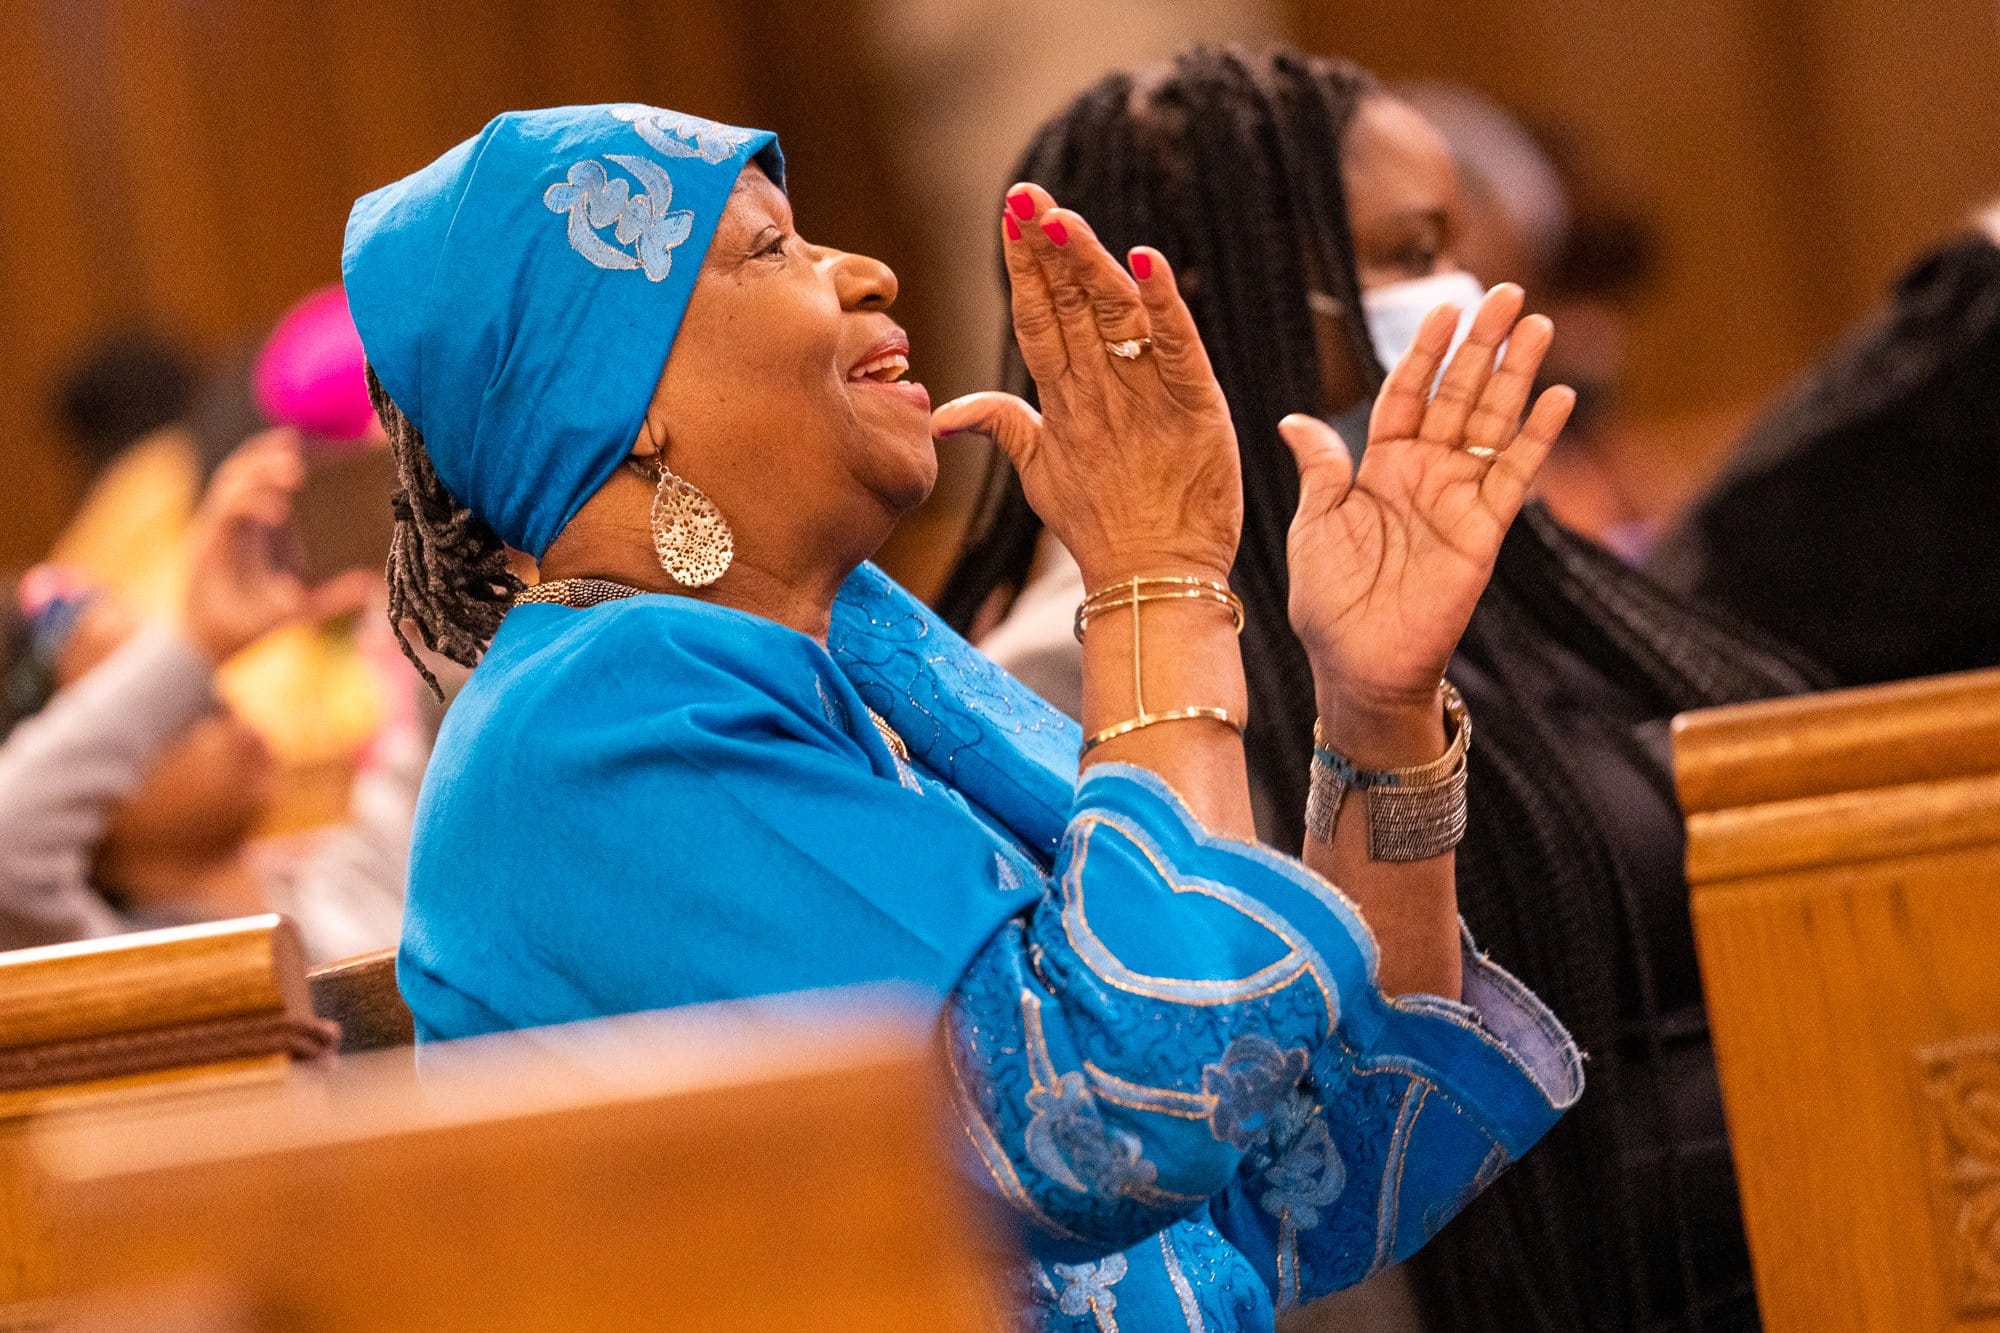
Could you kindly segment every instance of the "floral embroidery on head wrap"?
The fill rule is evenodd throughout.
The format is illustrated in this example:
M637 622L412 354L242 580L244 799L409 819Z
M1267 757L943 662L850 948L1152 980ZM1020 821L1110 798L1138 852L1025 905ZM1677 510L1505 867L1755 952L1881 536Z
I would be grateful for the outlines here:
M668 173L658 164L636 155L606 154L604 159L629 172L646 191L632 196L627 180L610 178L598 160L582 160L571 165L565 181L548 187L542 198L552 212L569 214L568 235L570 246L596 266L613 270L643 268L649 281L660 282L671 273L672 249L686 241L693 230L694 214L691 210L670 211L673 187ZM597 231L611 226L619 245L636 244L636 256L604 241Z
M757 137L758 133L699 119L669 110L637 104L621 104L609 109L613 117L628 122L649 145L670 156L697 157L712 165L727 161Z

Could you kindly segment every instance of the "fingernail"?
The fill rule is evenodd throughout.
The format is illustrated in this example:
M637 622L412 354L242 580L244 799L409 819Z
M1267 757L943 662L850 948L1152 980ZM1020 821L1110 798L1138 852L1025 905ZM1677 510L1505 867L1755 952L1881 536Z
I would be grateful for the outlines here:
M1008 206L1019 220L1025 221L1033 216L1034 202L1032 197L1026 190L1014 192L1007 197Z
M1136 279L1143 281L1151 277L1153 265L1151 256L1143 251L1135 250L1129 254L1131 269Z
M1003 213L1003 227L1009 240L1016 241L1021 240L1021 231L1012 214Z
M1067 244L1068 237L1066 228L1059 219L1050 218L1041 223L1043 232L1054 245L1061 247Z

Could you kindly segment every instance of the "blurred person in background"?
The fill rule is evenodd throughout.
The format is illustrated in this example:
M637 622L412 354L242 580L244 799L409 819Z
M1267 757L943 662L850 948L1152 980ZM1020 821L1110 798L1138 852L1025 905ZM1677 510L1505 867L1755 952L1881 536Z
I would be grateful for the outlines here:
M1920 259L1899 282L1886 309L1851 335L1752 427L1732 459L1653 554L1651 568L1662 580L1782 639L1825 665L1842 683L1856 685L2000 665L2000 203L1989 205L1967 232Z
M1730 460L1677 520L1620 461L1632 448L1615 415L1631 309L1654 265L1656 246L1642 216L1596 202L1561 136L1530 129L1492 101L1461 86L1424 83L1397 90L1442 132L1459 167L1464 206L1459 259L1484 281L1516 280L1540 294L1563 333L1544 366L1544 377L1577 388L1578 407L1537 487L1556 516L1649 568L1661 581L1791 645L1850 686L2000 664L2000 380L2000 206L1988 207L1966 231L1913 263L1884 309L1852 333L1745 431Z
M1392 90L1440 132L1458 168L1461 205L1455 253L1465 269L1486 284L1510 280L1526 286L1563 332L1542 371L1545 382L1570 384L1578 393L1577 411L1537 484L1537 495L1564 525L1597 539L1631 561L1640 558L1665 518L1657 488L1634 481L1624 457L1630 445L1618 419L1634 304L1642 297L1657 264L1657 242L1643 215L1609 197L1581 169L1576 152L1561 134L1529 126L1483 94L1461 85L1421 81Z
M58 422L88 480L94 480L138 442L162 430L185 422L197 396L198 370L193 358L173 340L150 330L135 328L113 332L89 344L57 384L54 407Z
M368 404L359 339L338 284L306 294L256 344L219 358L168 421L134 444L99 478L47 560L78 571L139 615L160 619L176 614L187 583L186 544L197 497L217 466L250 436L278 424L298 431L308 475L297 501L305 568L321 578L347 567L380 572L387 558L390 470L386 442ZM354 616L283 626L230 660L216 686L236 715L268 742L275 766L274 795L264 816L264 831L303 832L345 819L357 766L417 723L422 693L414 674L398 667L386 673L382 653Z
M355 820L299 856L252 844L273 797L275 770L269 747L217 696L216 671L278 626L352 614L369 599L377 579L353 572L311 589L286 564L292 498L305 476L297 441L282 430L252 439L219 469L194 517L189 543L187 591L175 624L151 625L113 593L60 566L42 565L22 579L0 622L7 734L0 746L0 949L52 943L278 909L294 917L316 962L393 944L398 935L410 815L424 754L387 754L355 792Z
M1552 1331L1751 1328L1757 1316L1694 954L1666 723L1684 709L1797 691L1812 683L1807 671L1677 599L1533 505L1517 521L1449 673L1483 722L1471 759L1471 823L1457 858L1462 916L1495 956L1548 999L1592 1056L1593 1085L1574 1114L1398 1275L1334 1299L1328 1316L1373 1329ZM1231 581L1247 605L1248 756L1262 837L1289 851L1306 836L1298 816L1314 749L1314 685L1289 624L1288 532L1299 495L1297 472L1276 425L1300 407L1335 421L1358 452L1382 379L1431 305L1450 297L1469 310L1483 289L1461 266L1466 206L1449 149L1434 128L1360 69L1287 50L1264 56L1197 48L1166 68L1106 78L1045 124L1016 170L1086 213L1113 250L1147 241L1173 259L1232 411L1242 456L1247 522ZM982 645L1052 699L1075 699L1080 662L1069 619L1080 590L1072 562L1041 530L1015 479L1000 473L993 519L968 552L941 604L947 618L969 626L1021 589L1012 612ZM1005 386L1033 392L1017 354L1008 354Z
M205 395L203 366L175 342L152 332L131 330L110 335L88 346L57 383L53 411L78 461L87 490L47 556L48 561L88 572L93 582L117 589L127 603L137 608L165 610L173 605L182 572L177 554L208 469L200 464L193 423Z

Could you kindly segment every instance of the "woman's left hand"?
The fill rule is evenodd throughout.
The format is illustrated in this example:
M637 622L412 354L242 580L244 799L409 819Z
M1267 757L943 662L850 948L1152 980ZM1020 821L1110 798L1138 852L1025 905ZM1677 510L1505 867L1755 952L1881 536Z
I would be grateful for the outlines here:
M1430 395L1460 313L1448 305L1431 311L1410 350L1390 373L1371 415L1368 443L1357 472L1339 435L1315 417L1289 416L1279 427L1301 468L1301 498L1289 537L1290 617L1321 683L1323 721L1331 708L1365 731L1370 720L1436 716L1436 688L1492 571L1503 538L1575 403L1567 386L1546 390L1523 425L1520 418L1554 330L1546 316L1520 317L1524 292L1510 284L1494 288L1483 301L1466 340Z

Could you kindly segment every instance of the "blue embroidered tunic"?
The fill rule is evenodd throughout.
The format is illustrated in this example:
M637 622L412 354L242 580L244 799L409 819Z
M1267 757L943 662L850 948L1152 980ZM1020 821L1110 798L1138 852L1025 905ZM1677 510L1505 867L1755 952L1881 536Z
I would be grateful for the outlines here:
M1374 940L1338 891L1293 859L1201 831L1166 786L1142 769L1101 765L1077 783L1075 726L1026 693L871 566L843 589L828 647L762 618L671 596L643 596L582 611L540 604L514 610L445 722L419 811L400 979L426 1041L713 1000L890 979L916 983L938 997L969 1168L1019 1216L1031 1261L1019 1292L1025 1327L1055 1330L1270 1330L1275 1311L1349 1284L1412 1252L1542 1134L1581 1091L1579 1058L1561 1027L1529 992L1468 948L1464 1003L1378 992ZM866 716L872 704L910 744L909 763L892 753Z

